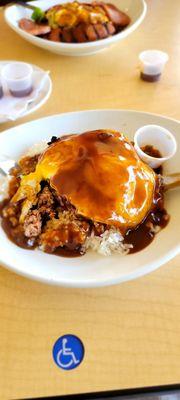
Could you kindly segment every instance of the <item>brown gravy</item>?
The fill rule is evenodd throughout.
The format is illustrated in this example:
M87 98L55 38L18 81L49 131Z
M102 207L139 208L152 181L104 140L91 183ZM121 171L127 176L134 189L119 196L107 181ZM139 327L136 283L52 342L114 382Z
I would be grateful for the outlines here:
M168 223L169 217L165 209L150 213L148 217L136 228L128 231L125 236L124 243L129 244L133 244L133 248L130 249L130 253L134 253L138 252L142 250L150 244L154 238L155 234L152 228L154 222L156 222L161 229L165 227ZM16 232L11 226L11 225L6 218L2 218L2 227L9 239L19 247L29 250L34 250L37 244L36 241L31 240L26 237L23 232L18 231L18 235ZM60 248L60 246L53 254L58 256L69 257L76 257L84 255L79 251L71 250L64 247Z
M36 240L33 240L28 238L24 235L23 231L21 232L18 228L18 232L13 228L12 227L10 223L7 218L2 218L2 222L1 225L4 231L9 239L10 240L19 247L20 247L27 250L33 250L37 247L37 243ZM53 255L70 258L79 257L83 255L80 250L71 250L67 248L63 247L60 247L54 251ZM51 254L53 253L48 253Z
M138 252L142 250L148 246L153 240L156 232L153 229L153 224L155 223L159 226L159 230L163 228L168 224L169 218L169 217L165 209L163 209L158 211L150 213L149 215L136 229L130 230L126 233L124 241L125 243L134 245L133 246L133 247L129 252L130 254Z
M141 150L148 155L152 157L158 158L162 158L162 156L159 150L155 148L151 145L147 145L143 147L141 147Z
M55 255L68 258L72 258L73 256L73 258L83 256L83 252L82 254L81 252L77 250L78 251L74 250L70 250L64 247L60 247L52 254Z
M29 250L32 250L36 248L36 241L31 239L31 240L24 235L24 232L19 229L19 225L17 229L13 228L10 222L7 218L2 218L1 226L9 239L10 240L19 247Z

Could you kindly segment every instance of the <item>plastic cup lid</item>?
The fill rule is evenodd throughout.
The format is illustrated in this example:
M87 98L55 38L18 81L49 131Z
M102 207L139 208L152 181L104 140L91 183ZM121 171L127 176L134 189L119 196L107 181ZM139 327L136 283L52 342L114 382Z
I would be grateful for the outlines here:
M145 50L139 54L139 59L141 63L141 68L143 72L152 75L161 73L165 65L169 58L168 54L162 51L158 50Z

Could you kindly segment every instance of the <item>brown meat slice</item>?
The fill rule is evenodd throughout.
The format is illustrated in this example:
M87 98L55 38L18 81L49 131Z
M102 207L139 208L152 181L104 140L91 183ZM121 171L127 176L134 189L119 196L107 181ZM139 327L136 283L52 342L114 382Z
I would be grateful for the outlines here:
M85 42L87 42L87 40L86 36L84 32L84 24L82 24L78 25L78 26L74 28L72 32L74 37L76 41L80 43Z
M108 31L109 35L113 35L116 31L115 27L112 22L108 22L106 25L106 27Z
M85 25L84 30L87 37L89 41L95 41L99 38L98 37L93 25L91 24L87 25Z
M121 11L115 6L111 4L109 4L101 3L101 4L110 20L111 20L113 24L122 26L123 27L127 26L130 22L131 21L129 16Z
M103 39L108 37L109 35L107 30L105 26L106 25L104 25L100 23L96 24L95 23L94 27L97 34L99 38L99 39Z
M42 224L40 212L37 210L32 210L34 211L30 211L26 217L24 223L24 232L25 236L30 238L39 236L41 232L41 228Z
M61 40L61 29L59 28L54 28L56 29L52 29L48 36L48 40L58 42L62 41Z
M50 32L51 30L50 26L47 24L39 24L34 22L29 19L23 18L19 21L19 27L23 30L35 36L42 35L44 35Z
M74 41L73 38L72 31L69 29L63 29L62 32L62 39L64 42L71 43Z

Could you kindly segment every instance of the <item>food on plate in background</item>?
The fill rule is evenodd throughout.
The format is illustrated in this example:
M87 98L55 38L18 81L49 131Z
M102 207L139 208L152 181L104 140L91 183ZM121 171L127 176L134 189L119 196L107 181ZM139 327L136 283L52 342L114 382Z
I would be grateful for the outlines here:
M104 255L108 255L117 252L121 254L133 253L146 247L153 239L156 233L167 224L169 217L164 207L163 198L164 189L160 172L152 169L140 159L129 139L119 132L103 129L80 134L66 135L59 138L53 137L46 147L35 147L35 152L31 152L20 159L18 167L12 171L12 179L9 185L9 197L4 202L2 207L2 226L11 240L21 247L32 249L37 247L46 252L70 256L83 254L92 249Z
M37 18L35 13L32 14L33 19L28 19L24 18L19 21L19 27L30 34L44 38L52 41L70 43L78 43L89 42L107 38L121 31L130 24L130 17L126 14L118 9L115 5L108 3L101 2L81 3L74 1L75 2L56 5L52 7L44 13L44 19L39 22L38 13Z

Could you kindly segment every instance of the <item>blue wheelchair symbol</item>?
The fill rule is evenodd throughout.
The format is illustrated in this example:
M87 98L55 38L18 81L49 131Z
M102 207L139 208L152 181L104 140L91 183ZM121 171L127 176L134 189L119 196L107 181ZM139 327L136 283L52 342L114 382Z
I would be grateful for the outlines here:
M83 344L79 338L77 336L68 334L59 338L55 343L53 349L53 357L55 362L58 366L59 367L65 370L70 370L78 367L82 361L84 357L84 348Z

